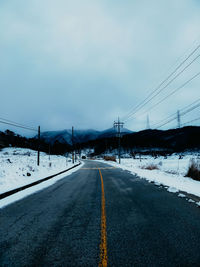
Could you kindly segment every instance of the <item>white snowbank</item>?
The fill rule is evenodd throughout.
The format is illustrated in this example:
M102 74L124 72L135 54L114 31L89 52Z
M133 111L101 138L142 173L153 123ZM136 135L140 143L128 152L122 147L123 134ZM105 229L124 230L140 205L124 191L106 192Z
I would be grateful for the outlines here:
M65 177L70 175L81 168L83 164L82 164L77 167L71 170L70 170L63 174L57 176L53 178L41 183L37 185L24 190L20 192L14 194L1 200L0 201L0 208L2 208L13 203L26 197L43 189L52 185L58 181L59 180L65 178Z
M16 148L4 148L0 153L0 193L2 193L25 185L41 179L54 174L58 173L67 169L73 166L73 165L70 159L62 156L51 155L49 161L49 156L45 153L41 153L40 162L40 166L37 166L37 152L30 149Z
M196 196L200 197L200 182L184 176L186 175L188 168L191 157L193 159L195 155L185 154L182 159L179 159L179 155L174 154L166 159L159 157L155 159L149 156L141 159L121 159L121 166L117 163L113 162L106 162L107 163L113 166L123 168L121 169L127 170L134 174L137 174L138 176L147 180L150 182L154 182L157 185L164 185L168 187L168 191L175 193L179 191L183 191ZM151 170L141 169L146 166L151 165L149 164L153 164L158 166L159 170ZM104 162L106 161L102 161L100 162Z

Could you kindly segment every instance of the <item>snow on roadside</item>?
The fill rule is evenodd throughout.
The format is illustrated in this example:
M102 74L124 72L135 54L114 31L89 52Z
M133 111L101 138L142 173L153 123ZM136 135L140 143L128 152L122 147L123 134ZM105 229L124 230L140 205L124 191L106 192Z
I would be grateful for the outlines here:
M82 167L83 163L82 164L75 168L66 172L66 173L59 175L53 178L39 184L35 186L31 187L19 192L0 200L0 209L5 207L28 196L48 187L52 185L58 181L70 175L78 170Z
M70 159L62 156L51 155L50 159L49 161L49 156L45 153L41 153L40 166L37 166L37 152L30 149L18 148L6 148L0 151L0 194L7 191L17 188L57 173L69 168L73 166L73 165Z
M174 193L181 191L200 197L200 182L187 177L184 177L187 171L189 164L190 159L194 156L186 155L181 160L177 155L173 155L166 159L162 157L155 159L149 156L142 160L129 158L130 159L122 159L121 165L115 162L106 162L107 163L115 167L119 167L125 170L127 170L134 174L138 175L138 176L156 184L157 185L163 185L168 187L167 191ZM143 168L148 165L153 164L157 165L159 169L153 170L148 170ZM102 159L100 161L105 163ZM199 204L200 206L200 201Z

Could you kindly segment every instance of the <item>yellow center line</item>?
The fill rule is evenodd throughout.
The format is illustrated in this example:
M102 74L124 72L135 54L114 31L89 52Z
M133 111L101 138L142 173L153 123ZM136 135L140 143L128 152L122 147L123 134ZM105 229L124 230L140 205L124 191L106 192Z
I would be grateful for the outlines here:
M98 169L99 170L106 169L104 170L109 169L116 169L116 167L107 167L97 168L99 167L95 168L96 167L91 168L87 168L85 167L84 169L84 167L79 170L97 170Z
M101 181L101 187L102 191L101 204L101 235L100 252L100 258L99 267L107 267L108 258L107 255L107 243L106 226L106 215L105 202L105 198L104 185L103 178L100 168L99 170Z

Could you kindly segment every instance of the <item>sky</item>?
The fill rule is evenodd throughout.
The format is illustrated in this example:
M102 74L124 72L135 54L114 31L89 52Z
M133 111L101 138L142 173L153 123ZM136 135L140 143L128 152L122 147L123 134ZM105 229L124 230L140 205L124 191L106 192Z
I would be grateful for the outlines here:
M154 99L126 121L126 116L132 109L143 101L187 56L200 42L200 2L196 0L98 0L56 0L0 0L0 90L1 94L0 117L17 122L21 124L36 128L40 125L42 131L67 129L73 126L77 129L93 129L102 130L112 127L113 123L118 117L125 120L125 127L135 131L146 129L147 114L149 116L150 126L160 122L168 116L187 106L200 97L200 75L198 77L150 111L146 111L160 100L200 71L200 62L199 58L171 84ZM181 118L181 122L185 123L198 117L199 110L197 109ZM0 130L11 129L20 133L25 131L0 124ZM162 128L176 127L177 122L175 121ZM195 53L193 58L198 55L199 50ZM200 125L200 120L193 124Z

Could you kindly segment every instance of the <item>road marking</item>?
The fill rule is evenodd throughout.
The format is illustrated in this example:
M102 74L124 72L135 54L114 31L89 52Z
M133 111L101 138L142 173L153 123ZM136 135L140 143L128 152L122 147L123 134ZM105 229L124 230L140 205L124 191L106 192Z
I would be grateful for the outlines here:
M90 168L84 168L84 167L79 170L99 170L99 169L101 170L104 169L102 170L106 169L104 170L109 169L116 169L116 167L104 167L100 168L96 167Z
M101 235L100 252L100 258L99 267L107 267L107 263L108 259L107 254L107 243L106 226L106 217L105 200L105 195L104 188L103 177L100 169L99 167L99 172L101 180L101 188L102 192L101 203Z

